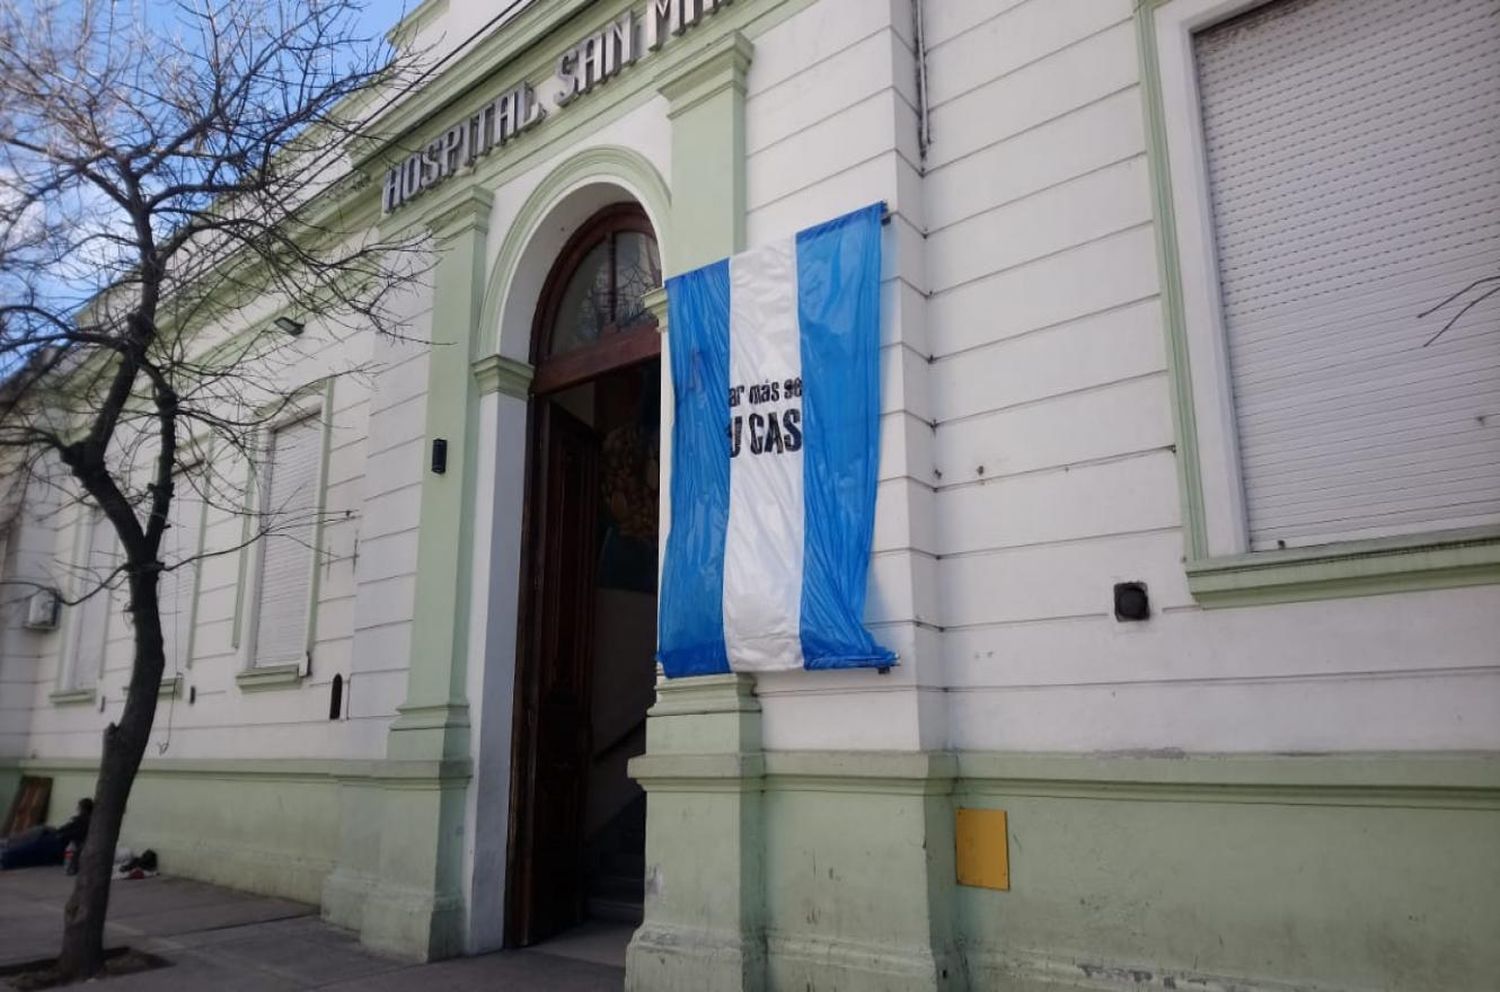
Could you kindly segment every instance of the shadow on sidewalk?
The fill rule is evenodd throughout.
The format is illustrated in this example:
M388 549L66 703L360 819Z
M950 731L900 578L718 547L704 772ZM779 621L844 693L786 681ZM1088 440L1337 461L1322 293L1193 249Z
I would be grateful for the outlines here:
M188 880L161 876L135 881L116 881L112 887L107 944L132 946L167 958L170 967L109 980L110 990L221 990L239 992L314 989L445 992L503 988L509 992L598 992L621 989L624 971L616 962L626 934L592 931L559 941L556 947L506 952L429 964L415 964L382 956L362 947L354 935L322 922L313 906L248 894ZM0 872L0 966L55 956L60 948L62 912L73 882L58 867Z

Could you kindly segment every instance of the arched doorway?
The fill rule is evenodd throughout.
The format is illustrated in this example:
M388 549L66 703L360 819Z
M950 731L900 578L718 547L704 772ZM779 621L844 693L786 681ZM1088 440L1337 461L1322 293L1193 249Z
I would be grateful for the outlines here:
M532 945L592 916L620 923L639 922L644 872L645 796L626 774L626 761L644 750L645 715L654 687L660 416L660 337L643 297L662 283L655 231L636 204L616 204L597 212L565 243L543 286L532 329L532 386L525 533L512 766L507 944Z

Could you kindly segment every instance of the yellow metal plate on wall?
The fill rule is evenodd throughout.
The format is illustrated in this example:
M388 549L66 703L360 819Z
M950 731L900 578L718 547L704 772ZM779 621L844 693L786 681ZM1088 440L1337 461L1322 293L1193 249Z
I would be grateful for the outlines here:
M958 884L1008 891L1010 887L1008 856L1007 813L1003 810L959 808L956 812L956 863Z

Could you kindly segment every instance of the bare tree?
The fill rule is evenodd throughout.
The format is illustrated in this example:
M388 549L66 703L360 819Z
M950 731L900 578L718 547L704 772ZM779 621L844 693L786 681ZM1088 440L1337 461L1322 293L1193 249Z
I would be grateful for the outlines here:
M1422 348L1430 346L1454 326L1470 311L1488 299L1500 293L1500 274L1482 277L1475 280L1427 310L1417 315L1420 320L1430 316L1457 302L1472 292L1479 290L1452 314L1438 331L1423 343Z
M173 5L124 0L38 0L0 8L0 466L53 482L60 474L74 495L109 519L122 550L118 568L89 578L93 586L123 585L133 629L133 665L123 712L104 732L93 817L66 912L59 970L64 980L90 978L103 968L103 935L114 851L130 791L150 736L165 662L158 580L187 561L162 560L173 500L192 442L203 436L253 466L264 425L295 397L279 355L313 312L327 333L402 334L391 300L424 265L420 246L349 228L333 206L363 180L349 169L348 145L380 101L400 92L415 59L360 31L361 0L183 0ZM212 474L198 482L204 498L241 508L243 483ZM267 532L262 520L248 538Z

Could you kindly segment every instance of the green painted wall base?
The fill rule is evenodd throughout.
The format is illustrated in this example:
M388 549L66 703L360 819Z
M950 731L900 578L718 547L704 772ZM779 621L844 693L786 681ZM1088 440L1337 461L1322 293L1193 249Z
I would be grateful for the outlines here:
M760 744L759 707L747 678L723 677L663 685L648 725L648 753L631 766L648 790L647 917L628 950L627 988L638 990L1014 990L1042 992L1188 988L1326 992L1490 989L1500 968L1500 754L1111 757L1042 754L765 752ZM446 851L456 850L468 767L462 762L175 761L144 766L127 816L124 844L157 849L167 872L322 905L328 919L360 932L366 943L411 958L459 954L466 907ZM953 858L953 814L958 807L1001 808L1009 815L1010 891L957 886ZM0 770L0 784L25 772L54 778L53 820L93 788L93 769L85 762L27 761Z
M341 781L338 787L339 824L336 866L322 883L323 917L360 934L363 944L390 954L415 960L432 960L462 954L466 919L460 874L464 795L470 777L467 760L432 762L384 762L382 775Z
M890 990L956 990L964 987L950 892L955 869L951 794L957 767L951 754L885 754L872 763L863 756L771 753L766 756L765 800L766 872L764 878L770 987L775 988L833 987Z
M1500 966L1500 754L1117 757L1043 754L766 752L760 748L758 707L748 680L722 677L662 684L648 724L648 752L631 766L648 793L646 919L629 949L628 990L1045 990L1182 989L1334 992L1491 989ZM954 854L954 811L963 807L1007 810L1010 890L958 886Z
M166 761L144 763L134 786L120 842L135 851L155 849L164 871L248 891L315 904L319 901L322 879L334 866L338 819L334 785L340 775L368 774L368 763L296 761ZM58 822L70 815L77 798L93 796L97 767L89 761L22 761L23 772L53 778L49 822Z
M469 777L468 761L183 760L145 763L136 781L120 841L134 850L155 849L165 872L243 890L322 906L325 919L357 932L370 947L418 961L461 954L465 922L459 857L464 794ZM93 794L97 767L82 761L27 761L0 771L0 786L24 773L53 777L50 822L67 816L77 798Z
M347 781L338 786L339 822L338 849L340 856L334 869L323 882L321 903L324 918L337 925L356 932L363 929L365 908L378 880L378 870L382 813L382 789L376 784L360 781Z
M466 916L461 877L464 799L467 776L420 785L384 789L380 857L373 887L365 904L360 932L362 942L373 948L417 960L433 960L455 956L463 952Z
M962 755L955 802L1009 812L1012 890L954 889L973 988L1064 989L1205 987L1436 990L1493 988L1500 964L1500 755L1377 755L1100 758L1084 756Z
M627 958L627 989L656 992L715 992L764 987L765 955L761 917L762 842L760 708L749 677L731 675L662 684L647 724L647 755L631 760L631 774L648 787L646 919L629 946ZM693 856L672 848L695 837ZM673 825L665 830L653 826L668 822Z
M702 927L647 922L635 932L627 953L627 990L701 990L705 992L735 992L739 989L764 988L765 950L763 942L745 938L739 933Z

